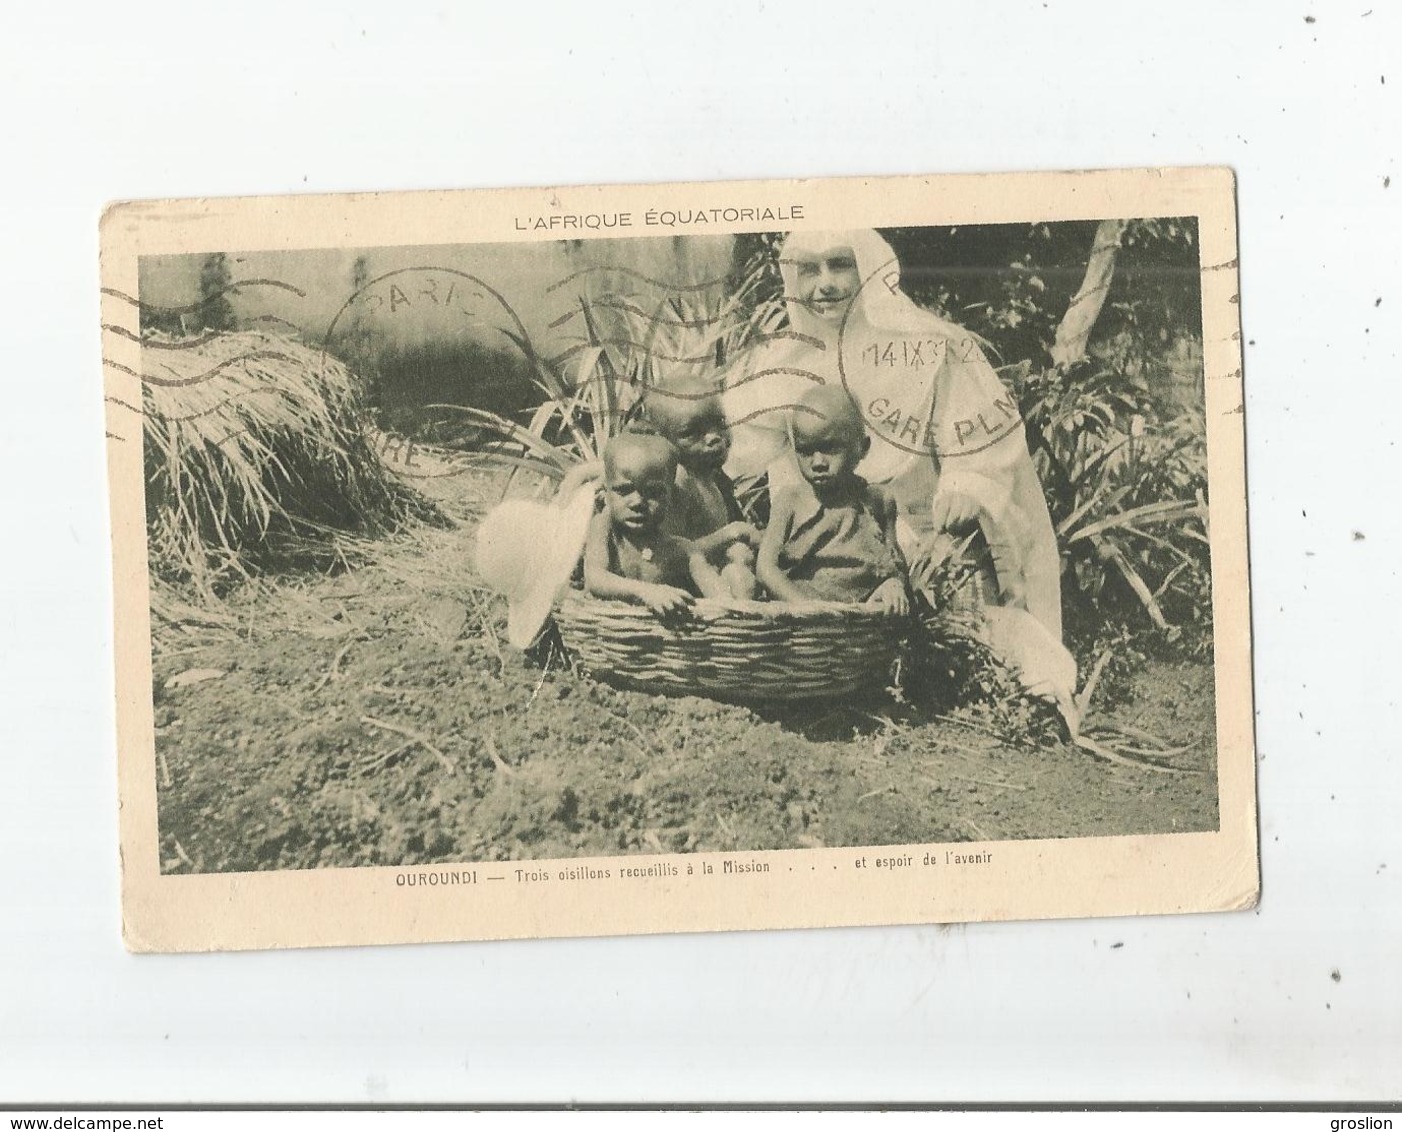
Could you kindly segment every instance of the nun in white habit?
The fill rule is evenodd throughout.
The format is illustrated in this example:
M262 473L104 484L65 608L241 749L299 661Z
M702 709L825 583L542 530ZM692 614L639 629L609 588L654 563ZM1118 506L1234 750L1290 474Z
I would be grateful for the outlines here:
M861 412L874 443L858 471L870 482L884 486L901 507L901 537L909 554L978 525L990 549L997 581L997 604L989 609L991 634L1029 642L1002 646L1030 685L1056 684L1059 701L1075 682L1074 662L1061 644L1060 566L1057 543L1013 394L1004 387L971 333L918 307L900 288L900 267L890 246L873 230L844 232L794 232L782 243L779 255L789 327L765 340L729 376L723 400L734 435L727 471L732 477L752 477L768 471L771 485L782 485L799 475L788 444L786 413L813 383L843 384ZM1024 610L1029 619L999 611Z

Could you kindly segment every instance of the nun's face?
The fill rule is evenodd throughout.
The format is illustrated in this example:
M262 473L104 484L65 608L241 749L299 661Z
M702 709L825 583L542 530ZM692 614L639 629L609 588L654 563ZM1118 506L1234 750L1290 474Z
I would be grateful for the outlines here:
M797 282L797 299L808 309L824 321L836 325L841 323L853 299L861 285L855 254L851 246L837 246L818 253L799 253L793 259Z

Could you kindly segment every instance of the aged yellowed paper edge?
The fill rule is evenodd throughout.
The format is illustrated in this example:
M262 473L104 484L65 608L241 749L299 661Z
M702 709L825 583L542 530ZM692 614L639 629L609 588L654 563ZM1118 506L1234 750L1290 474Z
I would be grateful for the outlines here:
M135 309L120 295L137 295L139 256L196 252L551 240L561 233L518 231L517 216L724 207L759 204L792 208L788 224L714 224L711 233L789 228L817 231L850 228L1196 215L1199 223L1209 465L1220 829L1216 832L964 845L991 854L987 868L881 871L855 863L900 851L894 846L615 858L611 882L528 886L489 880L509 872L509 863L163 876L159 870L146 531L140 444L108 440L112 509L123 920L126 943L136 951L236 949L475 939L1098 916L1237 909L1254 905L1259 887L1255 794L1241 354L1233 175L1225 168L1206 168L528 189L136 202L112 205L102 217L102 322L137 328ZM106 335L105 393L129 404L141 403L140 344ZM663 861L715 864L716 875L622 878L618 872ZM403 873L473 871L475 882L443 887L405 886ZM769 872L719 875L724 857L765 860ZM589 238L670 234L663 227L589 233ZM109 432L122 429L119 407L108 403ZM596 864L606 859L575 858L530 866Z

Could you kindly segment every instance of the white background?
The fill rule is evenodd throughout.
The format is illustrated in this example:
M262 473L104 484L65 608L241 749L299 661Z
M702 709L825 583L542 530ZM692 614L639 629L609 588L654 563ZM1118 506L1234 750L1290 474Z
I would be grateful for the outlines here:
M1398 759L1399 368L1402 24L1385 0L1235 4L698 4L656 7L339 3L304 12L289 3L12 7L0 28L0 134L7 156L0 224L3 548L0 552L0 1103L53 1100L1147 1099L1402 1098L1402 760ZM1238 170L1265 896L1258 913L1178 918L136 958L120 946L108 559L97 291L97 218L102 203L120 197L1223 163Z

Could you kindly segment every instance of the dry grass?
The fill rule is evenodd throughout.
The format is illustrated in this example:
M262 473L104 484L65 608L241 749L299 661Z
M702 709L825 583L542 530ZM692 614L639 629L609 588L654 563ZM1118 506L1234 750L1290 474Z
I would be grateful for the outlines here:
M150 337L143 345L145 478L150 559L153 576L204 596L214 596L231 582L271 570L313 565L325 567L345 559L358 540L385 534L411 515L431 516L434 508L387 470L363 428L359 383L341 363L297 342L260 333L225 333L195 345Z

